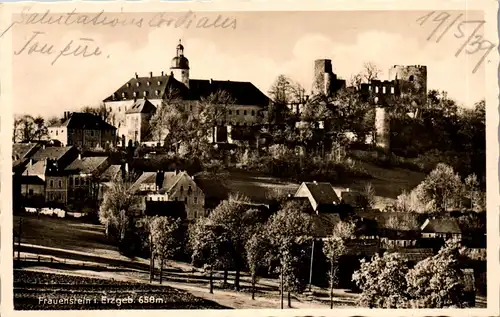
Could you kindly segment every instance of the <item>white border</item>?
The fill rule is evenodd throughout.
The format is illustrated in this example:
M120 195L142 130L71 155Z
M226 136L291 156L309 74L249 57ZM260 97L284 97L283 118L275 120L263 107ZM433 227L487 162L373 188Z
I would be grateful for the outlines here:
M499 121L499 98L498 90L499 60L498 49L489 54L486 73L486 95L487 115L486 124L487 146L487 226L488 240L487 245L488 307L484 309L473 309L463 310L455 309L443 310L435 309L407 310L331 309L283 310L276 309L220 310L155 310L143 311L139 310L71 311L71 316L84 316L100 314L116 316L136 316L195 315L202 314L206 317L213 316L323 316L327 315L344 316L473 316L500 316L499 301L499 237L500 233L499 220L499 153L498 149ZM4 30L9 24L12 13L19 12L26 6L32 6L31 11L37 10L43 11L47 8L54 12L68 12L75 8L79 11L91 12L106 11L142 12L169 11L311 11L392 10L485 10L485 37L498 44L498 2L492 0L468 1L438 0L433 1L397 0L390 1L374 0L341 1L257 0L211 0L200 1L143 1L139 2L109 1L36 3L28 2L0 4L0 30ZM69 313L64 311L13 311L12 290L12 205L11 154L12 108L11 82L12 76L11 51L12 38L9 31L0 41L0 70L1 130L2 142L0 142L1 164L1 240L1 313L6 316L63 316Z

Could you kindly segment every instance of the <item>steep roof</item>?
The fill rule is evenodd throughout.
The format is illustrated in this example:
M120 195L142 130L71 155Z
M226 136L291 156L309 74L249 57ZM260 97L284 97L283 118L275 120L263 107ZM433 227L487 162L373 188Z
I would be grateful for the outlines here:
M421 227L422 233L443 233L458 234L462 232L456 220L451 218L437 218L433 219L427 219Z
M26 176L22 176L22 184L39 185L44 185L45 183L45 181L38 176L36 175L28 175Z
M138 98L146 97L150 99L163 99L168 91L172 89L177 91L183 100L198 100L220 90L225 91L231 95L237 105L256 105L267 106L269 102L269 98L250 82L207 80L193 79L189 80L189 88L170 75L162 75L160 76L134 77L130 79L110 96L105 99L104 102L126 100L131 100Z
M316 237L326 237L330 235L335 227L341 220L338 214L330 213L321 213L312 215L313 225L313 235Z
M183 172L179 172L172 171L168 172L163 172L162 191L168 192L173 186L184 174L187 175L187 173ZM141 184L156 184L157 172L143 172L133 185L133 189L139 189Z
M14 143L12 146L12 157L13 161L21 160L23 159L30 154L32 154L30 152L34 151L37 146L39 146L38 143Z
M67 146L65 147L48 147L39 149L33 156L32 159L35 161L39 161L47 159L54 160L58 161L59 160L67 153L74 148L71 146Z
M318 204L327 204L340 203L340 200L335 192L335 191L331 184L327 182L305 182L303 183L307 188L313 197Z
M153 113L156 111L156 107L147 99L142 99L136 100L132 107L127 110L125 114L144 113Z
M110 165L100 176L102 181L110 181L114 179L114 178L118 176L121 170L121 166L119 165Z
M70 114L68 119L59 124L53 125L55 127L65 127L73 129L81 129L104 130L116 130L116 128L106 122L100 117L90 113L74 112Z
M109 157L85 157L81 158L78 158L73 161L70 165L66 167L65 171L74 171L88 174L92 173L98 169L108 158Z
M47 170L47 162L46 160L42 160L30 165L28 165L23 173L24 176L37 175L45 175Z

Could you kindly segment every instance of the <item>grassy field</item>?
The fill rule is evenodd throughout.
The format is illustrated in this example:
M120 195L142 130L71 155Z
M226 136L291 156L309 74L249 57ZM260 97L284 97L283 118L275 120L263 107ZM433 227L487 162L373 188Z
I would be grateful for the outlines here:
M216 309L227 308L214 302L196 297L187 292L166 286L162 286L145 284L75 276L16 270L14 274L14 309L19 310L79 310L102 309Z

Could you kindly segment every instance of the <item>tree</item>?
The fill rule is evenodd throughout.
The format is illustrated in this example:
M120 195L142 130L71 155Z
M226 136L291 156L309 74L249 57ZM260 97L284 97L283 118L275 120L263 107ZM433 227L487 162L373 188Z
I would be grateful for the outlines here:
M113 123L114 115L111 111L111 110L106 107L104 103L102 103L96 106L84 106L81 111L85 113L89 113L98 116L103 120L109 123Z
M477 178L476 174L470 174L465 178L464 183L464 188L466 196L470 202L470 209L476 211L480 212L485 210L484 199L479 187L479 182Z
M411 192L404 191L398 196L396 201L392 204L394 211L407 213L416 212L421 213L427 211L425 206L420 199L417 194L418 194L416 190L409 191Z
M301 102L304 98L305 90L300 84L295 82L284 74L279 75L271 86L268 92L270 96L274 103L281 105L287 105L294 102Z
M439 251L437 255L428 258L416 264L414 268L409 271L407 275L407 282L408 290L414 300L415 304L418 308L451 308L449 307L462 308L468 306L466 297L465 288L464 275L460 265L460 248L457 244L449 243Z
M383 256L375 255L370 262L362 260L360 269L353 274L353 280L362 291L359 301L360 305L371 308L404 308L408 307L410 298L407 289L406 274L409 269L406 261L397 253L385 253Z
M386 223L386 227L389 229L398 230L403 230L407 231L419 229L420 224L418 220L418 215L413 213L406 212L402 212L396 216L389 217Z
M369 182L365 184L362 194L366 201L366 207L370 208L374 208L376 201L375 190L371 182Z
M255 299L255 287L257 280L257 273L260 268L265 266L267 262L267 258L270 246L269 240L265 232L263 224L259 224L255 226L253 233L247 241L245 245L245 249L247 258L247 261L251 276L252 290L252 299Z
M135 194L135 190L132 186L132 182L118 178L111 183L111 184L104 194L103 201L99 209L99 220L106 228L106 236L109 236L110 229L114 229L116 232L118 241L121 242L125 238L126 230L132 215L133 209L139 201L139 199Z
M446 211L457 205L460 200L460 195L462 191L462 184L459 175L454 172L453 168L445 164L441 163L436 166L436 168L416 187L417 194L423 203L429 206L432 206L439 211Z
M294 291L302 291L305 287L306 283L307 261L309 254L308 250L311 241L312 227L312 220L309 214L304 212L308 207L305 202L301 202L289 201L283 206L278 213L272 215L266 224L266 228L265 232L268 234L272 253L271 257L278 260L281 278L281 305L283 308L283 292L288 290L288 306L291 307L291 300L290 293Z
M43 118L39 116L37 117L33 117L29 115L23 115L14 119L13 142L27 142L38 141L42 140L48 136L48 131Z
M370 82L375 79L378 79L378 77L381 73L381 71L374 62L365 62L363 66L362 75L364 79L366 82Z
M162 284L164 261L174 256L176 252L180 249L180 242L178 239L178 231L181 224L181 218L174 219L167 217L156 216L151 221L150 228L151 240L153 247L153 253L159 257L160 261L160 284Z
M323 250L326 257L330 262L330 308L333 309L333 290L338 270L338 266L339 260L344 254L345 256L347 250L346 245L347 240L354 236L355 230L355 225L350 222L346 222L340 221L334 228L330 236L328 236L324 243Z
M227 245L228 255L236 272L235 273L234 286L238 291L240 286L240 272L244 268L246 256L245 251L245 244L253 232L252 228L259 222L258 212L248 208L245 203L249 201L246 197L239 195L231 195L228 200L224 201L215 208L208 216L208 221L213 225L219 227L216 237L218 240Z
M187 114L183 106L183 101L180 96L178 90L174 89L168 89L160 107L158 107L155 113L150 120L150 132L154 140L158 141L160 144L168 146L166 148L175 147L177 151L180 140L186 139L185 135L186 131L183 122L186 118ZM172 131L176 131L176 133L169 133Z

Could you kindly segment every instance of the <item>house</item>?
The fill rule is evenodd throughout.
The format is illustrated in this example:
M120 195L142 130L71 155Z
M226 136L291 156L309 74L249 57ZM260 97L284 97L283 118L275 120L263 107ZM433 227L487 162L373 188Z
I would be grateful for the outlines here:
M188 220L192 220L200 216L205 216L204 204L205 197L203 192L194 181L192 177L188 175L185 171L177 171L164 172L160 171L156 172L144 172L132 186L145 201L180 201L185 203Z
M146 98L148 97L143 97L142 99L136 100L132 106L125 112L126 118L127 135L126 135L129 145L140 143L147 141L146 137L148 137L150 133L150 120L156 111L156 107Z
M116 145L116 128L106 122L100 117L96 115L88 113L72 112L74 113L64 112L64 117L62 122L53 125L48 128L48 132L51 139L60 141L65 146L74 146L81 150L108 149Z
M12 146L12 167L14 173L22 173L26 165L29 160L42 146L41 144L37 143L14 143Z
M410 262L410 263L415 264L427 258L434 256L434 252L432 248L398 248L390 251L390 252L397 253L403 258Z
M421 227L422 238L442 238L446 240L450 239L458 241L462 239L462 232L457 221L452 218L427 218Z
M122 140L122 144L128 144L130 139L126 140L130 130L134 131L131 137L135 137L135 128L130 129L127 117L127 113L137 102L141 98L145 98L158 109L163 106L169 106L169 99L174 91L187 112L195 114L199 111L200 102L208 98L212 98L217 92L224 91L230 96L233 102L228 103L228 107L224 114L220 114L209 138L215 143L231 141L232 131L237 130L241 127L260 125L270 102L269 98L250 82L239 82L226 80L190 79L190 62L184 54L184 47L180 42L176 48L176 53L171 62L169 71L154 75L152 71L146 76L142 77L136 74L103 101L108 110L114 115L112 124L118 128L118 135ZM152 143L164 141L152 139L147 142Z
M317 214L321 212L330 212L334 210L336 206L340 203L340 200L331 184L326 182L303 182L299 187L294 195L295 198L307 198L312 206L313 211Z
M91 203L92 207L96 207L96 203L98 199L98 194L99 176L109 167L108 157L82 157L80 154L72 163L65 168L65 170L68 176L68 200L74 207L78 206L82 207Z
M43 201L48 204L66 204L68 199L68 175L64 170L67 165L78 156L77 148L71 147L41 147L30 158L26 167L23 172L20 184L21 188L21 195L39 201ZM42 200L40 194L44 196Z

